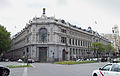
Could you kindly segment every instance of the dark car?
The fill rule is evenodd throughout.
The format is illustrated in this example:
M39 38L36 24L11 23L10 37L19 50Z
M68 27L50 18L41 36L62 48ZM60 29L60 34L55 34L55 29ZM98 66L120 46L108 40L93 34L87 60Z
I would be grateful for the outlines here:
M101 62L107 62L107 58L102 57Z
M9 68L2 66L0 66L0 76L7 76L11 73L10 72Z
M36 62L32 59L28 59L28 63L33 63Z

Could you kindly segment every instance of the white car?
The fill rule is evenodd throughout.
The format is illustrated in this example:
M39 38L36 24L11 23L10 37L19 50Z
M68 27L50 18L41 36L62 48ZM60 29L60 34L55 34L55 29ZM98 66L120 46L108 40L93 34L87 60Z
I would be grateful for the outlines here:
M91 59L94 61L95 61L99 60L96 58Z
M18 59L18 61L16 62L22 63L24 61L22 59Z
M83 61L83 59L80 59L76 60L76 62L81 61Z
M94 70L92 74L92 76L120 76L120 63L110 63L106 65L102 68L99 68L99 70Z

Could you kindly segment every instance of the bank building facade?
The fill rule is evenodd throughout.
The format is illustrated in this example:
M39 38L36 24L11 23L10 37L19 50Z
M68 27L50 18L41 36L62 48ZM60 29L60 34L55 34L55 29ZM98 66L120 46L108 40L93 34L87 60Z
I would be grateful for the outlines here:
M66 22L62 19L57 19L54 17L47 17L45 13L45 8L43 8L43 15L42 13L41 17L35 17L31 20L30 20L28 24L26 24L26 27L14 36L12 38L12 47L10 51L8 52L6 56L11 59L17 60L18 59L22 57L25 58L27 58L25 57L33 59L36 61L43 62L58 61L69 60L73 60L74 58L78 59L81 58L86 57L86 58L95 56L96 54L91 51L90 48L92 46L92 42L99 42L105 44L107 44L111 42L100 35L96 32L95 32L90 28L92 27L88 27L88 29L83 29L80 27L78 27L69 23L70 22Z

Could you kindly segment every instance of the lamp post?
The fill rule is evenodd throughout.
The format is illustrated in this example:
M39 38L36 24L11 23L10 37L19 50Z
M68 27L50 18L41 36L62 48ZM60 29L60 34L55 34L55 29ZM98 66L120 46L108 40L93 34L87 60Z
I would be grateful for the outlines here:
M27 60L27 65L28 67L28 55L29 49L27 47L26 59L27 57L26 62Z

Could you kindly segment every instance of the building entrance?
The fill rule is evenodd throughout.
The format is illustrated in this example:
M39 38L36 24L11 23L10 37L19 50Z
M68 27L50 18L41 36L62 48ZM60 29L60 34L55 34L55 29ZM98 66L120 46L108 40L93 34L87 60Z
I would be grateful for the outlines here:
M40 62L46 62L47 60L47 47L39 47L39 58Z

